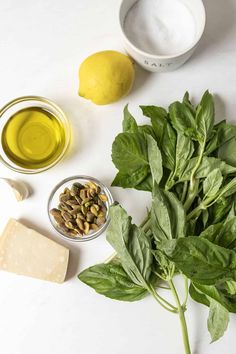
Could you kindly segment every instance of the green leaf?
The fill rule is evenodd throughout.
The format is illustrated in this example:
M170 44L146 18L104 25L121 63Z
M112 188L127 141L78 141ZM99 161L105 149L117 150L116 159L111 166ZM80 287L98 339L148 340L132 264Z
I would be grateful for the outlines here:
M218 281L227 280L231 279L236 280L236 256L235 252L216 245L201 237L190 236L186 238L181 238L176 240L166 241L162 248L165 253L170 260L175 263L178 268L188 277L192 280L202 284L213 285Z
M123 127L123 132L138 132L138 126L135 119L130 113L128 109L128 105L126 105L124 109L124 116L122 125Z
M184 134L194 140L198 140L198 130L196 121L192 111L188 106L179 102L175 102L170 105L169 110L170 118L173 125L176 130L181 133Z
M218 223L224 220L226 216L229 212L232 207L232 198L231 196L227 198L222 197L208 209L210 215L211 223Z
M220 190L218 194L219 199L220 198L224 196L224 197L228 197L235 193L236 193L236 177L234 177L231 181L224 185Z
M178 177L179 176L183 173L184 170L186 165L186 161L188 161L192 156L194 151L194 147L193 143L190 138L182 134L178 133L177 136L176 146L175 157L175 173Z
M205 194L204 198L209 197L215 196L218 191L220 188L223 181L223 177L221 173L220 169L216 169L209 173L209 174L203 183L203 193Z
M143 298L148 294L147 290L133 283L127 274L124 270L121 265L112 263L107 264L99 264L86 269L79 274L78 278L83 282L94 289L98 293L104 295L109 298L124 301L137 301Z
M226 281L224 284L224 289L228 294L229 295L233 296L236 295L236 281L228 280L230 281ZM236 310L236 304L235 306L235 312Z
M148 158L152 176L154 183L155 181L158 185L161 180L163 175L162 162L162 156L160 151L155 140L149 135L145 135L147 142Z
M234 137L219 148L218 153L218 157L222 160L223 160L228 164L234 167L236 167L236 138ZM235 134L236 136L236 133Z
M143 168L148 165L147 142L143 134L139 133L120 133L116 138L112 146L112 160L118 170L123 173L130 175L134 172Z
M207 306L209 307L210 305L210 301L209 303L208 297L201 292L194 286L192 282L191 283L189 289L189 293L192 299L197 302Z
M226 164L225 162L217 158L204 156L198 169L195 176L197 178L206 178L212 171L216 169L220 169L220 170L223 175L227 175L236 172L236 168ZM179 181L187 181L190 179L192 171L194 168L197 162L198 158L194 157L187 161L186 166L182 174L179 178Z
M166 123L163 129L162 139L161 142L160 146L162 151L163 165L164 166L170 170L174 170L175 166L176 145L176 139L177 141L176 133L172 127L171 124L166 121Z
M153 197L151 213L151 226L155 240L159 243L164 240L172 239L176 239L185 236L186 219L186 215L183 206L173 193L166 191L162 190L158 185L155 185L153 193Z
M195 113L195 109L191 102L189 98L189 94L190 93L186 92L183 98L182 103L186 105L191 111L194 116L196 112Z
M155 134L158 145L161 143L162 139L163 131L166 123L167 117L167 113L165 109L161 107L153 106L140 106L140 107L142 111L145 116L151 118L152 127Z
M138 130L140 133L147 134L151 135L156 141L156 136L154 131L152 127L153 126L147 125L141 125L143 126L138 126Z
M215 133L209 141L205 150L205 154L208 155L213 152L224 144L231 139L236 136L236 126L229 124L224 120L214 126Z
M228 310L221 305L221 304L216 301L212 299L210 299L210 307L208 320L207 322L208 326L208 330L210 333L212 342L214 342L221 338L226 330L228 326L229 320L229 314Z
M192 282L191 285L201 296L197 299L195 299L195 295L193 291L193 297L190 291L190 294L194 300L201 303L205 304L206 306L210 306L210 299L212 299L216 301L227 309L229 312L236 313L236 298L234 297L226 296L228 295L223 292L222 293L222 289L228 281L216 286L212 285L205 285L199 284L195 282ZM206 296L206 299L204 299L204 296Z
M131 219L120 205L110 206L110 215L111 221L107 233L107 240L116 251L123 267L134 283L147 289L151 273L151 268L153 256L151 250L151 241L141 229L131 223Z
M152 192L153 186L153 181L151 173L149 173L145 179L137 185L136 184L135 189L145 191Z
M214 103L212 95L207 91L206 91L203 96L199 105L197 109L196 117L196 121L198 134L198 139L203 143L205 143L211 137L212 129L213 131L214 119Z
M149 166L144 166L146 167L143 167L129 175L124 173L118 172L118 173L112 183L112 186L118 186L124 188L136 188L136 186L140 185L146 178L149 172Z
M223 225L222 223L216 223L218 224L213 224L211 225L202 232L199 236L200 237L204 238L213 243L216 243L215 240L219 234L221 229Z
M220 231L216 237L214 241L214 243L218 244L220 246L227 248L232 249L236 247L236 217L232 218L227 222L223 225Z

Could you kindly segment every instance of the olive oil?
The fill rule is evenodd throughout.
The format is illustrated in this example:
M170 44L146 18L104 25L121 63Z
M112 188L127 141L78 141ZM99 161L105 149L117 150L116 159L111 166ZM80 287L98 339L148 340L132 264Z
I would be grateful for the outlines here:
M65 145L65 132L64 128L56 116L45 109L40 107L30 107L18 111L10 118L4 127L2 133L2 146L5 153L10 160L17 165L29 169L39 169L51 165L61 154Z

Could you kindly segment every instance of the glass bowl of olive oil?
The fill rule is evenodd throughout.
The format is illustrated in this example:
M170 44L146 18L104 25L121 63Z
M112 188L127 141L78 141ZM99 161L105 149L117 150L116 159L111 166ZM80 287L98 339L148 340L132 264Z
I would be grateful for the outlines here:
M63 111L53 102L45 98L37 96L24 96L11 101L0 110L0 137L1 141L0 148L0 161L14 171L27 174L32 174L41 172L50 168L60 161L65 154L69 145L71 136L71 131L69 122Z

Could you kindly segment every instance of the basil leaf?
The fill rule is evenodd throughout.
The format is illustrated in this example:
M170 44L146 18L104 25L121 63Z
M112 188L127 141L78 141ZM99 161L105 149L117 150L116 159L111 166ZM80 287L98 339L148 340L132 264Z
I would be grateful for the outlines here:
M214 243L218 244L220 246L230 249L232 249L236 247L236 217L233 218L225 223L216 237L214 241Z
M112 183L112 186L117 186L125 188L136 188L136 186L140 185L145 179L149 172L149 166L145 166L129 175L124 173L118 172L118 173Z
M192 299L197 302L209 307L210 305L210 301L209 303L208 297L201 292L194 286L192 282L191 283L189 289L189 293Z
M153 181L151 173L149 173L145 179L137 185L136 184L135 189L145 191L152 192L153 186Z
M182 102L184 104L190 109L193 115L195 115L195 109L191 102L189 98L189 94L187 91L184 95Z
M186 216L183 206L173 193L163 190L157 185L154 186L151 214L151 226L155 240L159 243L164 240L172 239L176 239L185 236Z
M123 132L138 132L138 127L137 123L135 119L130 113L128 109L128 105L126 105L124 109L124 116L122 124L123 130Z
M168 115L165 109L161 107L153 106L140 106L140 107L142 111L145 116L151 118L152 127L156 137L157 142L160 144L162 140L163 131L167 120L167 115Z
M220 170L223 175L227 175L236 172L236 168L232 166L228 165L223 161L217 158L204 156L195 176L197 178L204 178L208 176L214 169L220 169ZM194 168L197 162L198 158L194 157L189 160L186 164L185 168L182 174L179 178L179 181L183 182L189 180L191 176L192 171Z
M155 140L149 135L145 135L147 141L148 159L151 171L152 177L153 177L153 181L157 183L158 185L161 180L163 175L162 162L162 156L160 151Z
M129 175L138 170L148 165L147 142L143 134L139 133L120 133L116 138L112 146L112 160L118 170L122 173L129 174Z
M193 143L190 138L184 135L185 134L178 133L177 136L176 146L175 159L175 173L178 177L179 176L183 173L184 170L186 165L186 161L188 161L192 156L194 151L194 147Z
M226 281L223 285L223 290L227 292L227 295L231 295L232 296L236 295L236 281L228 280L230 281Z
M162 248L164 252L171 261L175 263L178 268L188 277L192 280L202 284L213 285L218 281L231 279L236 280L236 256L235 252L216 245L201 237L189 236L189 237L176 240L166 241Z
M215 196L218 191L220 188L223 181L223 177L221 173L220 169L216 169L209 173L209 174L203 183L203 188L204 198L209 197Z
M232 207L232 198L231 196L227 198L223 197L221 198L208 209L209 211L211 222L212 223L218 223L224 220L226 216L229 212Z
M218 153L218 157L223 160L228 164L229 164L234 167L236 167L236 138L234 137L219 148Z
M143 298L148 294L147 290L133 283L127 274L124 270L121 265L113 263L107 264L99 264L86 269L79 274L78 278L83 282L94 289L98 293L104 295L109 298L124 301L137 301Z
M151 267L153 258L151 250L151 241L142 230L135 225L131 224L131 219L120 205L110 206L110 215L111 221L107 233L107 240L117 252L122 265L126 272L135 284L147 289L149 285L147 285L151 275Z
M226 308L229 312L236 313L236 298L233 298L224 294L221 289L223 286L225 287L226 282L220 285L220 289L218 284L216 288L216 286L210 285L203 285L192 281L191 285L198 293L202 295L199 299L195 299L195 294L193 294L193 299L198 302L200 302L206 305L206 306L210 306L210 299L212 299L216 301ZM204 297L202 296L206 296L208 301L205 301ZM191 291L190 293L191 297L192 297Z
M198 139L203 143L207 141L211 137L212 129L213 131L214 119L214 103L212 95L207 91L206 91L203 96L199 105L197 109L196 118L197 129L198 135Z
M198 129L196 121L192 111L188 106L179 102L173 102L169 107L169 112L171 121L175 129L179 132L186 135L187 136L194 140L198 140Z
M176 133L174 129L172 127L170 123L166 122L165 127L164 125L161 143L162 153L163 162L163 166L169 169L170 170L174 170L175 166L176 143L177 138L176 137Z
M143 126L138 126L138 130L140 133L152 135L151 136L156 140L155 132L154 131L152 127L153 126L147 125L141 125Z
M214 126L215 133L208 143L205 150L205 154L208 155L212 153L213 152L224 144L231 139L236 136L236 126L230 124L226 124L225 120Z
M236 193L236 177L234 178L224 186L221 188L218 194L218 198L223 197L221 196L228 197L232 195L232 194Z
M202 232L199 236L200 237L204 238L213 243L217 243L215 241L220 232L221 229L223 225L222 223L219 223L211 225Z
M208 331L210 332L212 342L214 342L221 338L226 330L228 326L229 320L229 314L228 310L219 303L216 301L212 299L210 299L210 306L209 315L207 323L208 327Z

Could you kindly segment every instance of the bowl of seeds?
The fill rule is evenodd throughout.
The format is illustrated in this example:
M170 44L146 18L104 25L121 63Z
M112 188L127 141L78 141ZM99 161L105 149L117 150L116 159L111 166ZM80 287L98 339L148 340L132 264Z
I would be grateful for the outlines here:
M108 211L110 206L113 202L112 196L108 188L98 180L89 176L73 176L65 179L55 186L49 197L48 204L48 215L53 228L64 238L74 241L86 241L94 239L104 232L109 223Z

